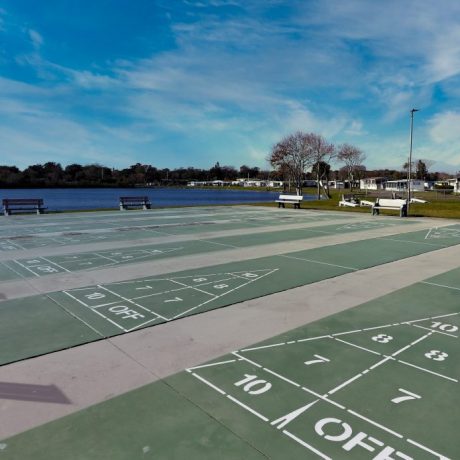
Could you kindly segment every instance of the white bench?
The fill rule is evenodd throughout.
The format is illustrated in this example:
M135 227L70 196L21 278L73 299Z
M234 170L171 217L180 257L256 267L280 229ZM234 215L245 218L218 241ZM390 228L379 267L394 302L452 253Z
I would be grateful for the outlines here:
M360 200L355 197L354 195L350 194L344 194L343 193L342 198L339 202L339 207L343 206L346 207L358 207L360 204Z
M379 215L379 211L383 209L398 210L400 214L400 217L407 217L407 200L403 199L390 199L378 198L375 203L372 207L372 215Z
M278 207L281 208L281 207L285 208L285 204L293 204L294 208L300 209L300 204L303 199L303 196L295 195L287 195L281 194L278 199L274 201L278 203Z

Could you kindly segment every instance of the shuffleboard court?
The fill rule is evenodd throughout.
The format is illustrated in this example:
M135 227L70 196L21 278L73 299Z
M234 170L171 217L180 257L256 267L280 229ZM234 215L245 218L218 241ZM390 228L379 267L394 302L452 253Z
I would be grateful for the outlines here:
M254 212L242 209L229 209L227 214L204 214L197 210L196 215L188 217L180 214L168 220L163 217L159 218L153 213L149 219L124 219L122 223L106 221L100 219L92 221L91 216L83 223L66 223L64 227L55 222L51 225L44 227L38 225L23 227L19 226L6 226L1 233L0 244L0 251L14 251L45 247L52 247L127 240L131 241L144 238L152 238L171 235L194 235L205 230L214 232L271 226L279 226L289 224L302 224L341 219L352 220L358 218L354 216L335 214L321 214L309 212L295 213L275 211L258 215L259 211Z
M254 246L306 239L321 236L391 228L399 223L391 220L379 221L372 220L346 224L319 226L312 228L306 228L214 238L203 240L183 241L176 244L163 244L140 246L133 248L120 248L115 250L105 251L73 253L57 256L38 257L5 261L0 262L0 281L20 278L39 277L58 273L79 271L139 262L151 261L165 258L174 257Z
M460 421L459 405L460 355L459 339L460 321L460 267L353 308L194 367L173 376L3 441L1 455L4 459L43 460L72 459L173 458L207 459L222 458L267 458L357 460L415 460L424 459L455 460L460 452L460 442L457 431Z
M122 282L103 284L47 294L48 302L58 306L75 321L80 321L99 336L108 337L178 319L190 315L226 306L337 276L424 253L460 243L460 235L446 228L447 237L436 239L443 245L427 243L421 237L431 231L405 233L403 240L384 237L261 258L253 259ZM0 330L6 346L0 350L0 363L6 363L31 357L41 353L56 351L66 347L60 339L64 333L59 329L55 329L59 339L55 341L53 331L43 334L39 328L35 338L42 345L35 347L39 352L31 354L29 347L10 346L9 342L16 344L10 324L20 318L19 326L32 329L36 316L40 311L40 306L34 296L20 299L20 314L15 320L11 300L0 303ZM55 319L51 310L45 319L51 326ZM81 344L92 340L82 337ZM70 341L68 346L75 346L74 341ZM14 328L14 334L21 334Z

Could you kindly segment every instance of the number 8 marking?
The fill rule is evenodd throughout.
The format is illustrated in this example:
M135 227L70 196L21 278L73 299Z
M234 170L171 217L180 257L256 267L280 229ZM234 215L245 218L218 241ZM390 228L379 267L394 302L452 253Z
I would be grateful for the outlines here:
M384 344L389 342L394 339L392 338L394 337L384 334L379 334L376 336L372 337L372 340L379 343L384 343Z
M425 357L437 361L444 361L448 356L448 354L444 352L437 350L432 350L429 352L425 353Z

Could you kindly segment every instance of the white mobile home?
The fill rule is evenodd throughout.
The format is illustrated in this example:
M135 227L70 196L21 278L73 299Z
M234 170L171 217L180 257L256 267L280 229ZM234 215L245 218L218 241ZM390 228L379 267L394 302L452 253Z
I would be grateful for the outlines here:
M455 187L453 189L454 194L455 193L460 193L460 177L458 177L454 178L448 179L448 185Z
M381 190L385 188L386 178L382 177L377 177L373 178L369 178L361 179L360 182L360 189L365 190Z
M401 180L388 181L386 182L385 189L388 191L400 192L407 191L408 185L408 179L399 179ZM410 189L413 191L425 191L424 185L424 181L422 180L410 179Z

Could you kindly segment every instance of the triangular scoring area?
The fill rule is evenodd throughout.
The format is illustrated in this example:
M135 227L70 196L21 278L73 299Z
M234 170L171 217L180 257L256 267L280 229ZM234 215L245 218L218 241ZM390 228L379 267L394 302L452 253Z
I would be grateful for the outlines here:
M243 287L253 283L277 271L279 269L264 269L262 270L246 271L225 273L218 276L207 277L203 276L202 278L207 278L206 281L199 282L200 278L196 277L191 278L192 283L186 288L180 291L176 291L177 298L184 298L184 304L172 302L171 299L167 299L169 302L167 315L172 319L187 315L201 307L203 307ZM182 278L178 279L171 279L171 281L179 281L185 285L186 279ZM190 295L189 299L185 298Z
M426 240L433 239L442 239L459 238L460 240L460 228L451 228L445 227L437 228L439 227L434 227L430 229L429 230L425 237Z
M108 292L122 299L133 302L144 307L168 320L174 319L189 314L193 311L241 288L257 281L273 273L279 269L263 269L261 270L209 274L203 274L179 277L147 279L136 281L123 282L100 286L106 293Z

